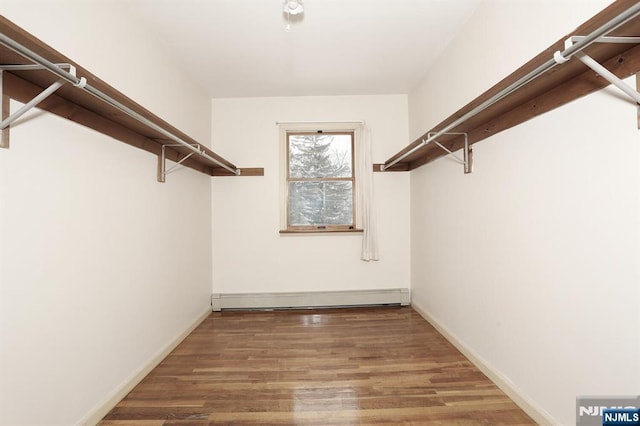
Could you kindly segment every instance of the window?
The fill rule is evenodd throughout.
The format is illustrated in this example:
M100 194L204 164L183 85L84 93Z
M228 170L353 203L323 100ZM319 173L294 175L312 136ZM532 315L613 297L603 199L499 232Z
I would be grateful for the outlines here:
M292 232L309 232L350 231L356 229L355 188L355 143L356 133L354 129L340 130L311 130L310 129L284 129L281 135L283 145L283 217L282 230Z

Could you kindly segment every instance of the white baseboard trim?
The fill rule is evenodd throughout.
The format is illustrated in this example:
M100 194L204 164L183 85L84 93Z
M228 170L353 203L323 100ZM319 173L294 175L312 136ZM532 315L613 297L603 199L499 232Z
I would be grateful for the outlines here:
M95 406L78 424L81 425L95 425L133 389L138 384L172 351L199 325L211 314L211 308L207 308L188 328L177 336L143 365L138 371L128 378L100 403Z
M213 311L219 311L225 309L277 309L319 307L359 306L368 305L396 304L406 306L410 304L410 293L408 288L397 288L393 289L340 291L307 292L267 293L212 294L212 303Z
M412 302L412 308L417 312L439 332L465 356L472 363L493 382L526 413L539 425L549 426L561 424L554 420L552 416L547 412L539 407L525 396L510 380L488 363L459 339L448 329L440 323L424 309Z

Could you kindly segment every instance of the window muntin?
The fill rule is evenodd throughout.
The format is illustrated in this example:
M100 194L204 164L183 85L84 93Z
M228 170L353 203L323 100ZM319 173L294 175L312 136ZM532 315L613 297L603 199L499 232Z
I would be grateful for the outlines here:
M354 159L354 132L286 132L286 180L287 230L346 230L355 228L354 190L355 186Z

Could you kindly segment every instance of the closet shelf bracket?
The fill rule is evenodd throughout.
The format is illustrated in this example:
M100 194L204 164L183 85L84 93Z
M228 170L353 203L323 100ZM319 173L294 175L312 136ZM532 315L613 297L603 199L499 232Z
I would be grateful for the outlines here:
M473 153L472 149L469 145L467 133L455 132L447 132L443 133L435 132L429 132L427 135L427 140L422 140L423 147L432 142L445 151L454 158L454 160L464 166L464 173L468 174L472 172L473 160ZM461 158L445 146L439 142L438 142L436 138L442 135L460 135L464 136L463 158Z
M158 167L157 178L158 182L163 183L166 181L166 176L171 173L177 170L180 165L185 161L195 154L196 154L196 151L193 151L185 155L178 161L172 166L167 169L166 166L166 147L185 147L181 144L164 144L161 149L161 153L158 157ZM189 144L192 146L199 152L203 152L201 148L200 144Z
M640 104L640 93L625 82L594 59L583 52L578 52L574 55L582 62L603 78L618 88L632 99L636 104ZM597 43L619 43L640 44L640 37L601 36L594 41ZM586 38L585 36L572 36L565 41L565 48L567 49L576 43ZM553 58L559 63L566 62L568 59L564 57L557 51Z
M0 65L0 99L2 99L1 105L0 140L0 148L9 148L9 131L10 125L55 92L67 82L63 78L56 81L12 114L10 112L8 97L5 99L3 91L3 75L4 71L20 71L41 70L46 68L40 65ZM62 69L69 69L69 73L76 76L76 68L70 64L62 63L64 64L54 64Z

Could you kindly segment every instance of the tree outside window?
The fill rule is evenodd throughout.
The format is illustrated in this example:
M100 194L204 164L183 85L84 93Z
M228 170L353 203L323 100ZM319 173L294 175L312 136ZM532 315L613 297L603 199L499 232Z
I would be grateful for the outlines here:
M354 190L355 186L354 161L354 132L325 133L293 132L287 134L287 159L288 163L287 174L287 228L291 230L309 230L354 229Z

